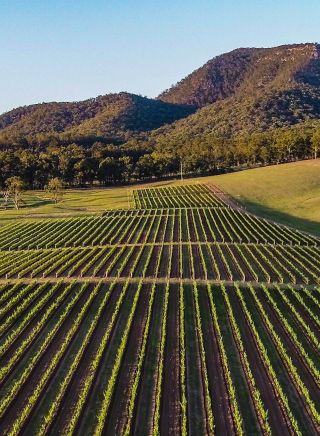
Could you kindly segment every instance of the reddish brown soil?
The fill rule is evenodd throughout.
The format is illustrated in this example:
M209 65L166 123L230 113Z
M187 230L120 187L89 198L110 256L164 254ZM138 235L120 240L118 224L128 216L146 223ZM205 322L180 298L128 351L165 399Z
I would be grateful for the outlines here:
M210 229L207 223L207 221L204 215L204 211L201 209L199 210L200 214L200 218L202 221L202 223L206 236L208 242L214 242L215 240L211 233ZM213 226L213 230L214 229L214 225L213 224L212 228Z
M286 256L285 254L283 258L278 251L278 247L273 246L269 246L268 248L270 252L269 257L270 255L274 258L278 259L279 263L279 264L277 262L277 267L282 273L283 269L278 266L280 265L278 264L284 265L286 269L290 271L296 278L296 282L299 284L303 284L304 282L302 276L286 262ZM290 282L290 279L287 281ZM300 267L297 268L300 269ZM284 274L288 275L285 273L284 273ZM292 259L291 262L292 264Z
M250 246L250 251L252 252L254 256L256 256L263 265L266 270L270 276L271 283L272 282L279 282L280 280L279 276L276 273L268 264L268 263L264 261L259 252L257 251L255 246L253 245ZM275 264L275 267L277 270L276 266ZM260 247L259 247L260 249L262 248Z
M166 337L165 355L162 390L162 399L160 423L160 434L174 436L180 433L180 422L181 418L180 401L179 358L179 287L172 285L170 289L168 308L167 330Z
M168 271L169 265L168 258L169 260L169 250L171 249L169 245L164 245L162 253L161 258L159 269L158 277L162 278L166 278L170 273L170 271Z
M318 275L319 274L320 264L320 258L318 252L315 247L299 247L299 255L302 262L303 260L301 257L302 255L306 258L308 262L315 271Z
M150 226L153 220L153 216L151 216L146 219L142 233L141 232L140 236L136 242L139 243L141 243L146 242L146 238L149 231Z
M132 268L134 264L136 257L138 254L141 248L141 246L135 246L133 250L120 275L122 277L129 277L130 273L130 271Z
M71 326L76 315L88 297L91 290L89 285L80 298L76 305L72 308L71 312L60 328L53 341L49 345L42 356L34 367L26 382L21 385L19 391L16 396L14 402L10 404L0 421L0 427L5 435L9 427L17 417L33 391L34 387L49 364L52 358L56 353L64 338ZM66 354L68 352L69 346L66 351ZM21 365L25 364L22 360ZM14 375L14 370L12 374Z
M290 283L291 281L290 277L280 265L284 264L283 263L280 258L279 263L274 261L274 265L275 267L283 277L285 283ZM259 248L264 254L267 258L273 258L274 260L274 253L275 252L271 251L271 246L266 247L262 245Z
M127 221L125 217L117 222L117 225L109 230L109 234L104 242L104 244L109 244L107 243L113 244L117 244L119 241L120 237L124 234L126 234L126 230L128 226L129 226L131 221L129 218Z
M109 275L111 277L116 277L121 269L123 265L124 260L126 259L131 249L131 247L126 247L122 252L122 254L118 258L116 262L109 272L108 276ZM131 257L131 255L130 254L129 261Z
M161 243L163 240L164 239L165 225L167 218L165 214L161 217L161 220L160 224L155 240L156 243Z
M164 242L170 242L171 238L172 230L173 224L174 226L174 221L175 217L173 215L169 215L168 219L168 223L167 224L164 236Z
M186 372L186 385L188 434L206 434L206 411L203 380L202 368L199 347L199 340L198 336L193 294L193 289L190 285L184 287L185 313L185 319L184 323L185 331L185 350Z
M179 246L174 244L173 249L172 262L171 267L170 278L178 278L180 277L179 258Z
M103 264L100 268L99 271L96 272L95 276L98 277L104 277L107 269L110 264L111 264L113 260L118 254L122 249L122 247L118 247L111 255ZM109 271L109 275L110 277L110 273Z
M239 242L239 238L233 230L229 223L228 216L227 216L219 209L215 211L215 213L218 217L217 222L219 226L221 233L224 235L225 241L232 242ZM222 224L223 222L225 226L228 232L228 234L225 230Z
M155 271L158 260L159 254L160 256L161 246L159 245L153 247L153 251L150 259L149 264L147 268L145 276L148 277L155 277Z
M241 272L241 267L239 268L237 264L235 262L232 256L231 251L233 252L230 245L221 245L221 249L223 252L227 260L229 266L232 272L233 278L233 280L237 281L241 281L243 280L243 276Z
M132 234L133 228L134 227L131 227L131 231L126 234L126 237L124 241L126 243L132 243L139 232L145 221L146 220L140 217L136 217L135 225L139 222L138 226L134 232Z
M127 420L127 409L130 397L131 388L133 383L133 378L135 374L135 370L142 341L143 335L148 309L148 303L150 296L151 286L146 284L141 291L141 293L132 325L125 353L120 370L118 375L116 387L109 412L106 421L106 426L104 430L105 434L122 434Z
M253 335L244 315L242 308L236 295L235 294L233 289L228 289L230 299L237 322L239 328L241 333L243 343L245 347L251 370L255 380L257 388L260 391L261 397L266 409L268 410L269 420L272 429L275 435L278 431L280 434L287 435L291 434L288 427L284 413L279 402L271 381L262 360Z
M252 225L251 226L250 220L247 224L243 216L236 212L231 211L233 219L240 229L244 231L244 234L238 230L238 232L243 239L245 241L250 242L254 242L258 241L262 243L264 242L264 238L260 236L259 230L258 228ZM246 226L251 231L252 235L248 233L245 227Z
M208 245L204 244L202 246L202 250L206 265L207 269L208 279L212 279L214 280L218 279L217 273L210 253L211 253L210 247Z
M182 246L182 263L183 265L182 278L188 278L188 279L192 278L192 274L191 263L192 260L190 255L189 246L185 244L183 245Z
M246 281L255 281L255 279L244 261L242 255L235 246L231 245L229 247L232 251L234 254L241 268L244 272L245 273Z
M211 225L211 226L216 237L218 242L222 242L221 233L225 241L230 241L230 237L227 234L222 226L220 221L217 215L217 210L212 209L211 212L207 212L208 220L210 221Z
M212 237L209 237L208 232L205 227L204 225L205 221L203 214L203 209L198 209L198 211L194 211L195 221L198 231L199 237L201 242L205 242L208 240L212 241Z
M197 234L196 233L196 229L195 229L193 220L191 214L191 210L188 210L188 220L189 224L190 240L193 242L197 242L198 240Z
M156 396L157 380L160 350L161 332L163 317L164 294L165 292L164 288L157 286L155 296L149 335L149 339L147 343L146 352L143 368L141 375L141 382L139 392L138 390L134 416L132 424L133 434L138 435L152 434L155 405L156 405Z
M221 281L222 280L230 280L229 274L223 261L216 247L217 246L212 245L210 248L213 256L215 258L220 274Z
M277 315L274 311L265 294L261 289L257 289L257 294L262 302L265 311L275 330L280 337L286 349L289 353L294 365L295 365L302 380L304 382L308 389L311 397L317 406L318 408L320 405L319 389L313 376L311 375L304 362L302 357L291 339L284 328Z
M234 434L234 430L230 405L227 391L225 378L215 330L210 316L211 312L206 288L199 288L199 302L203 326L203 335L206 358L210 397L211 397L213 410L216 434L220 435L225 435Z
M194 262L195 277L198 279L206 279L204 269L202 263L201 256L199 250L199 246L197 245L192 245L192 250Z
M313 342L309 337L306 331L299 322L295 315L291 311L291 310L281 298L281 297L276 294L276 301L281 311L286 317L294 327L296 331L298 336L298 341L300 338L304 340L304 343L307 342L307 345L303 345L306 347L310 346L310 349L306 349L307 353L310 354L309 351L313 352L314 355L319 354L319 349L315 346ZM309 320L311 319L308 315L307 311L299 304L297 310L306 323L310 330L310 324ZM271 289L270 292L274 299L275 297L274 292L273 294ZM290 300L288 293L286 297ZM317 332L319 334L319 328ZM296 303L296 301L293 302Z
M107 304L100 317L97 325L94 331L90 341L79 363L77 370L74 375L69 384L68 389L60 404L59 410L50 431L53 434L61 434L62 429L68 424L71 414L88 371L89 367L100 344L101 340L110 320L116 304L122 289L122 284L117 284L113 289ZM61 361L60 369L64 363Z
M311 272L312 268L308 265L307 264L305 260L301 260L299 264L299 256L295 253L290 251L292 250L284 249L281 247L277 248L279 252L281 250L282 253L288 260L289 261L294 264L299 271L300 272L304 275L309 278L310 283L312 283L316 284L316 280L315 279L312 275ZM319 271L315 270L314 273L319 273ZM317 279L319 279L318 275Z
M117 239L119 244L127 242L130 235L133 229L137 223L140 218L137 217L133 217L129 222L128 227L127 225L123 231L122 231Z
M151 243L155 243L155 240L156 242L160 230L159 223L160 221L160 227L161 225L161 220L163 223L163 219L159 216L157 215L154 222L148 238L147 242Z
M242 249L246 258L256 272L259 278L259 281L267 282L267 277L265 273L261 268L254 258L252 254L252 247L250 246L243 246ZM259 256L258 259L262 266L264 267L266 262Z
M20 344L24 341L35 326L39 321L47 309L64 289L61 285L53 294L44 306L37 313L30 321L20 333L18 337L12 342L7 350L1 357L1 365L5 366L8 362L15 350L19 348ZM25 349L24 353L26 353L29 347L33 345L45 327L44 325L33 340L32 344L27 348ZM51 320L57 310L56 308L48 319L47 324ZM64 304L64 302L67 298L67 295L64 300L62 300L61 304ZM20 316L17 322L22 318Z
M174 218L173 238L173 241L170 241L170 238L169 241L170 242L179 242L180 235L179 226L179 216L176 212L176 214Z
M314 334L319 341L320 341L320 330L317 324L313 319L308 312L294 297L290 298L288 294L286 294L287 297L295 307L302 317L303 319L310 329Z

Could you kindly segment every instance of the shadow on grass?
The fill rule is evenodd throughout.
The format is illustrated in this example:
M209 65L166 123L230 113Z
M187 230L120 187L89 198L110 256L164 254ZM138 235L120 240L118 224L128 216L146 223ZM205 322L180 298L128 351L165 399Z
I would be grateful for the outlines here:
M39 199L37 200L23 200L21 204L19 205L19 209L30 209L42 207L51 204L53 204L53 201L48 199L44 199L44 200ZM5 209L3 203L3 201L0 201L0 210L15 210L14 204L10 203L8 205Z
M318 222L293 216L272 208L256 203L241 199L242 200L237 199L246 209L247 211L255 214L259 216L276 222L280 224L286 225L296 229L310 233L320 238L320 223Z
M51 204L55 204L54 203L52 200L46 199L42 200L38 199L40 200L36 200L28 202L27 201L23 204L21 208L36 208L44 206Z

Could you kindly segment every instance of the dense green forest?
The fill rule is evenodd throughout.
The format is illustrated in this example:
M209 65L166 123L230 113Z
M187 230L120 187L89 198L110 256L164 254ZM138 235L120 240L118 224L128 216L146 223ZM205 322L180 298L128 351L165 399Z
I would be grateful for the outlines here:
M28 188L43 188L52 177L60 177L67 186L82 186L93 183L110 184L122 183L177 174L182 166L184 174L203 174L223 172L244 166L263 165L317 157L320 144L320 46L316 44L297 44L266 49L242 48L214 58L155 99L151 99L127 93L111 94L83 101L70 103L45 103L17 108L0 116L0 186L4 187L7 179L13 176L20 176Z
M152 144L144 141L140 142L135 139L121 145L114 145L96 142L91 146L85 146L75 143L63 146L54 140L45 147L37 146L0 151L0 186L4 186L7 179L13 176L20 176L27 187L36 189L45 187L50 179L60 177L67 186L84 186L88 184L99 183L104 185L133 182L139 180L163 177L179 173L182 162L184 175L198 174L199 175L220 173L243 167L288 162L301 159L316 158L320 151L320 122L315 123L302 123L295 127L271 130L266 132L243 135L236 138L207 137L206 142L195 137L187 143L168 142Z
M124 92L117 94L110 94L79 102L51 103L45 103L17 108L0 116L0 144L18 141L22 138L29 138L41 134L56 134L60 140L70 140L70 138L93 136L104 137L110 140L124 140L135 132L149 131L188 115L194 111L192 107L184 105L168 103Z

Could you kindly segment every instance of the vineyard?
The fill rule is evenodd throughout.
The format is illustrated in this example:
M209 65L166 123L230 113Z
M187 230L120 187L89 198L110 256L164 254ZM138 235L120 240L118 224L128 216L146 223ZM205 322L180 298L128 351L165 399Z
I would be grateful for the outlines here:
M103 435L247 434L317 435L320 431L320 242L314 236L250 215L215 186L199 184L132 191L135 208L107 211L101 216L61 219L19 220L0 226L0 433L8 435Z

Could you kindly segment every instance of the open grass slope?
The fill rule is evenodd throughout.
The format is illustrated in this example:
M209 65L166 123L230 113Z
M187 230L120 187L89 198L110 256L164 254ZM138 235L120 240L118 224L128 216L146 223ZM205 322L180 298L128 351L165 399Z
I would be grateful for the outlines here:
M185 183L210 182L216 184L242 204L250 211L262 216L299 229L313 233L320 236L320 159L248 170L224 175L190 179L161 182L136 186L86 190L71 190L66 193L62 203L55 205L44 199L44 193L33 193L26 196L26 206L19 210L0 211L0 222L9 219L22 217L49 216L74 216L98 213L106 209L123 208L132 207L132 188L167 186Z
M199 182L203 183L208 182L215 184L235 199L249 211L262 217L312 233L320 237L320 159L316 159L252 169L221 175L175 181L165 182L166 185L187 184Z
M0 223L12 219L19 218L52 217L68 217L84 215L89 215L101 212L107 209L127 208L132 207L133 203L129 203L132 199L131 188L123 187L116 187L114 188L88 189L67 190L61 203L55 204L50 200L46 198L46 194L40 191L28 192L25 194L23 199L24 203L19 210L12 209L6 210L0 210Z
M247 209L261 216L320 235L320 159L254 169L215 177L212 181L247 207Z

